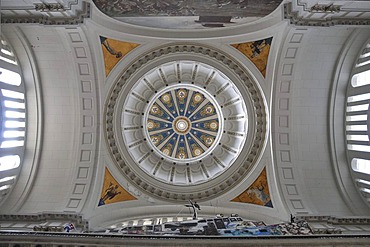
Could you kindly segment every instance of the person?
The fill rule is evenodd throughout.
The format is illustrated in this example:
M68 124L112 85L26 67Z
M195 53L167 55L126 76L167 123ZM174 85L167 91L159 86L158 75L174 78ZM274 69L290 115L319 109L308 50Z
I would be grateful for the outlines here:
M253 53L251 57L253 58L258 56L263 50L265 48L271 45L272 39L273 38L269 38L267 39L261 40L253 42L250 46L252 50L252 54Z
M105 37L100 36L100 41L101 43L106 49L110 54L115 55L116 58L118 58L122 57L122 52L118 51L116 51L112 48L108 42L108 39Z
M200 210L200 208L199 204L196 203L198 202L194 202L194 203L190 200L189 199L190 204L186 204L185 206L187 207L191 207L193 210L193 220L196 220L197 218L197 213L196 209Z
M293 214L290 214L290 223L294 223L295 221L295 216L294 218Z
M119 186L117 185L113 186L113 183L110 183L108 187L105 191L105 195L99 200L99 202L98 206L105 205L105 201L107 200L111 200L116 196L122 193L120 192L122 191L118 191Z
M70 224L66 224L64 227L64 231L66 232L69 232L74 229L75 229L75 227L73 223L68 223Z

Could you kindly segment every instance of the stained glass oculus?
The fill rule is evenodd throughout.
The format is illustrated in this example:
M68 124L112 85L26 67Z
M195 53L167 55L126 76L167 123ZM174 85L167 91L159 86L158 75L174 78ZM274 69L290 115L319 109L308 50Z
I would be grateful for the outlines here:
M154 95L148 105L145 116L145 133L152 147L159 155L171 160L179 162L188 162L200 159L211 152L218 144L220 138L223 121L221 110L218 104L212 95L202 88L194 85L187 84L185 85L173 85L165 88L161 91Z

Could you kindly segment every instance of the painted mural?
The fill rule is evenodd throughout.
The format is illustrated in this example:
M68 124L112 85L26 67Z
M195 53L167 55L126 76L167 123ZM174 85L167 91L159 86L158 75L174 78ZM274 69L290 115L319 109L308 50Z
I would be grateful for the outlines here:
M273 207L270 195L267 178L266 169L265 167L263 170L256 180L249 187L249 188L233 199L230 201L235 202L248 203L269 207Z
M258 69L262 74L265 78L266 74L266 71L268 59L269 54L272 41L272 37L269 38L256 41L237 44L232 44L233 47L237 49L241 52L252 61L252 62Z
M199 28L220 27L254 21L271 13L279 6L282 0L117 0L113 1L109 0L92 0L98 9L107 15L121 21L143 26L148 26L164 28ZM197 17L195 18L187 18L189 17Z
M139 45L134 43L125 42L108 38L101 36L100 37L100 41L103 53L104 62L105 66L105 75L108 76L111 71L118 62L128 53Z
M120 202L132 200L137 200L137 198L136 198L129 193L116 181L107 168L105 168L104 182L100 198L98 205L99 206Z

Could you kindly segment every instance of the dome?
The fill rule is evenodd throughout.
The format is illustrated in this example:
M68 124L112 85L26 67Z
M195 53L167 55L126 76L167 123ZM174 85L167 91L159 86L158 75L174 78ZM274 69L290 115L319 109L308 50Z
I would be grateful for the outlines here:
M122 72L122 77L113 85L106 112L107 140L111 147L110 152L125 176L143 191L156 190L155 195L167 200L185 200L192 199L203 200L224 192L231 188L228 183L240 183L252 168L263 146L266 113L262 94L246 69L231 58L212 48L195 45L191 46L175 44L152 51L152 56L146 55ZM248 156L248 162L241 162Z

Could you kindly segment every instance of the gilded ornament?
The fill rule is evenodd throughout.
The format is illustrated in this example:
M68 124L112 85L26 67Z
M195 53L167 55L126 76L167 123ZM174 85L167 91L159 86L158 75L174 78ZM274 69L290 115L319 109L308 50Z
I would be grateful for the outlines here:
M214 138L208 135L201 135L202 136L200 137L202 141L203 139L203 141L207 147L211 146L213 144L214 140Z
M147 127L149 131L155 129L159 128L160 126L160 124L155 122L151 120L150 119L147 123Z
M180 159L186 159L187 157L187 156L183 147L180 147L177 153L177 158Z
M199 104L199 103L203 101L203 97L202 94L198 93L197 93L192 97L192 101L191 106L194 107Z
M161 152L162 150L162 153L168 156L171 156L173 148L172 144L168 143L170 144L168 144L163 148L162 148Z
M151 136L151 140L154 145L157 146L161 141L161 139L162 141L164 137L161 135L157 135L155 136Z
M204 152L203 151L198 145L194 144L190 147L192 147L192 153L194 157L195 155L195 157L200 155Z
M207 116L205 115L210 115L214 113L214 107L210 105L206 106L201 112L202 113L200 113L202 117Z
M187 90L183 89L181 89L177 91L177 97L180 103L183 104L184 104L185 100L185 99L187 96Z
M169 107L172 107L173 103L172 102L172 98L170 94L168 93L165 94L161 96L161 100Z
M162 116L163 114L162 110L161 110L157 104L155 104L151 107L150 112L151 114L159 116Z

